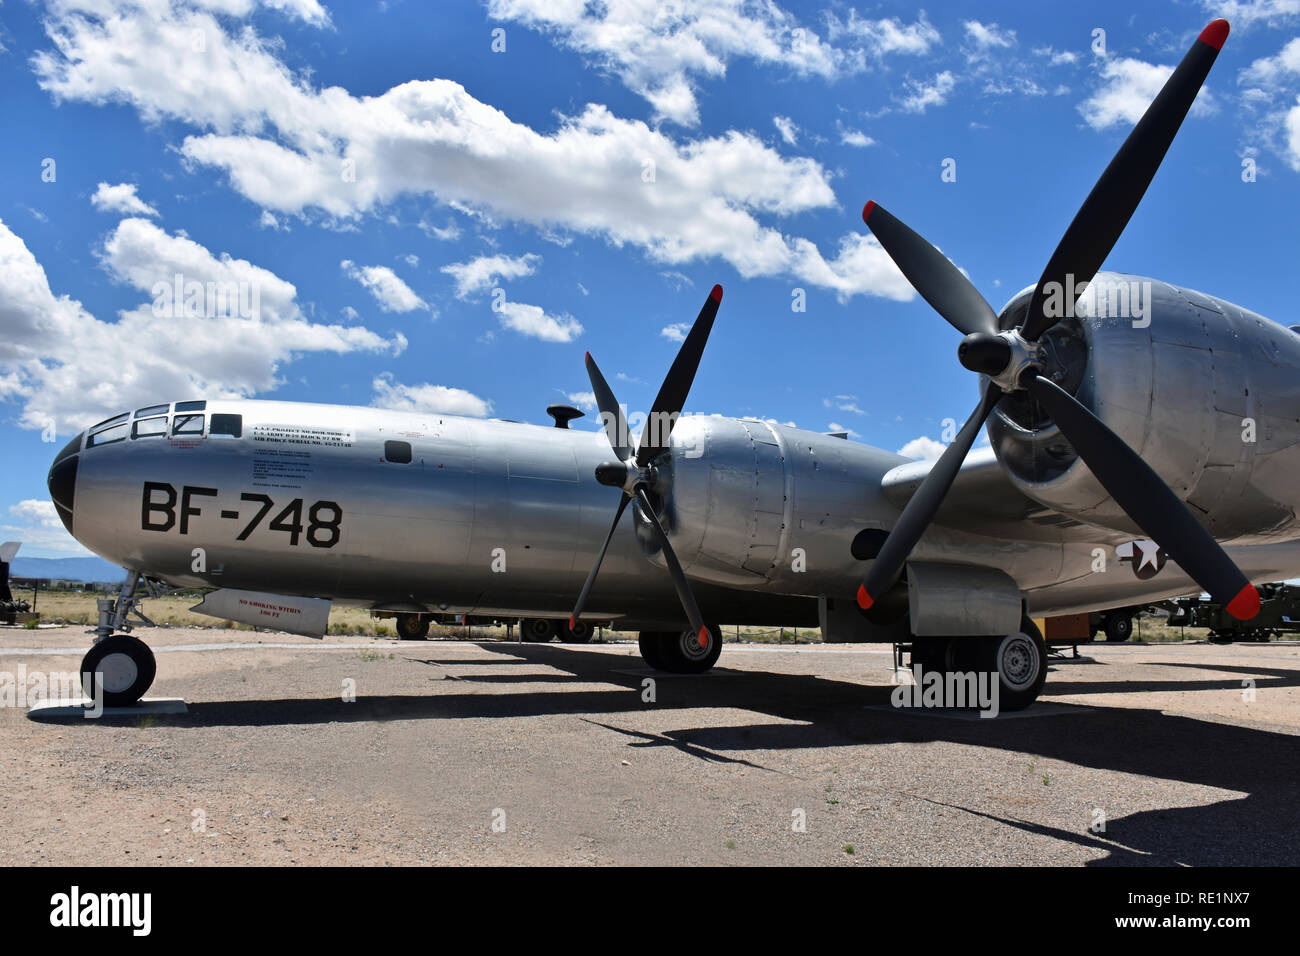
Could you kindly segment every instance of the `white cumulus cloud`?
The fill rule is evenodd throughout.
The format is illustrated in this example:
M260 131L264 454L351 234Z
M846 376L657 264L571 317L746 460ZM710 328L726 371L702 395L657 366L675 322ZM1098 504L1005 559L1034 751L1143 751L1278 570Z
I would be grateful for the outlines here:
M909 458L929 460L936 459L942 455L946 447L942 442L925 436L920 436L908 442L898 450L898 454Z
M454 279L456 286L455 295L462 299L491 288L498 279L514 279L533 275L541 261L541 256L530 253L516 257L504 255L480 256L466 262L448 264L440 270Z
M428 304L409 287L392 269L385 266L358 266L350 260L343 260L340 265L345 275L357 281L372 294L384 312L404 313L420 309L429 309Z
M875 279L856 283L825 261L815 244L765 220L833 206L837 202L827 170L810 157L784 157L750 133L734 131L680 142L658 129L590 103L543 134L472 96L458 83L445 79L413 80L374 95L355 95L340 86L320 87L282 63L279 43L260 37L253 25L167 0L87 0L84 8L70 1L51 10L43 23L55 45L31 58L39 85L59 101L130 104L148 121L173 120L194 130L178 146L190 163L224 172L235 191L272 213L350 220L407 196L424 196L462 212L530 226L542 235L581 234L640 250L661 268L712 258L728 263L744 277L789 277L814 285L829 280L838 293L912 297L911 290L881 248L863 248ZM682 35L670 34L672 51L702 41L701 64L718 58L703 36L753 57L791 62L797 70L834 74L837 60L810 30L801 35L798 49L780 46L797 27L773 5L727 0L696 16L671 8L660 23L657 12L633 14L634 34L647 21L665 35L678 12L693 25ZM632 5L612 2L596 7L583 4L500 4L495 16L547 25L560 15L583 21ZM913 91L909 108L920 111L944 97L942 77ZM193 36L205 36L204 56L191 54ZM593 50L618 45L606 37ZM660 93L682 92L671 81ZM567 21L552 24L568 37Z
M502 300L497 308L502 325L522 334L551 342L569 342L584 332L583 325L566 313L555 315L548 313L539 306Z
M1104 59L1100 71L1102 85L1078 107L1085 121L1095 130L1102 130L1117 124L1135 124L1139 120L1174 70L1173 66L1151 64L1137 59L1120 57ZM1213 99L1207 87L1202 87L1195 100L1190 112L1193 117L1205 115L1214 109Z
M133 184L124 183L113 185L101 181L91 199L92 204L97 210L128 215L143 215L156 217L160 214L155 208L137 197L137 187Z
M489 0L488 15L494 19L518 22L556 37L559 42L591 59L595 64L618 76L627 87L650 103L658 118L689 126L700 122L696 86L699 78L722 79L731 60L748 59L766 65L780 65L797 74L832 78L862 60L861 51L835 49L822 40L817 33L771 0L675 0L670 4L631 0L605 0L598 4L566 0Z
M778 115L773 117L773 123L781 137L788 145L793 146L797 145L799 129L798 125L789 117Z
M373 379L372 386L374 394L371 406L400 411L438 413L471 417L486 417L491 413L493 403L464 389L426 383L410 385L395 382L391 374L386 373Z
M0 220L0 399L21 405L18 421L22 427L77 430L125 409L181 397L247 397L275 389L281 368L305 352L401 352L407 341L398 333L388 340L364 327L328 325L310 321L299 308L295 286L267 270L227 254L217 255L185 236L169 234L145 218L123 219L98 251L101 264L115 280L141 293L141 302L109 321L94 317L75 298L54 294L45 272L21 238Z

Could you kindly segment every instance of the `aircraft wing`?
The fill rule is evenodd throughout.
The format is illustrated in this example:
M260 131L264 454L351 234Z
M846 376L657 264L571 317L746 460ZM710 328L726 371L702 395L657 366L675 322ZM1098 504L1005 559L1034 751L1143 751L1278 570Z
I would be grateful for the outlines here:
M1044 541L1098 540L1100 530L1042 505L1023 494L1010 480L998 462L991 446L970 451L936 516L934 523L955 530L998 537L1013 536L1020 539ZM934 460L907 462L888 471L881 480L881 487L887 499L900 509L906 504L934 465Z

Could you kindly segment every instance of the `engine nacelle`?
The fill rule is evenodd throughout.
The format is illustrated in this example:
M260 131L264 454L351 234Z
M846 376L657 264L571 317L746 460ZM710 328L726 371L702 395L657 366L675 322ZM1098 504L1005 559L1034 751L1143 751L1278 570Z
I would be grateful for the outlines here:
M849 547L856 534L893 510L880 488L880 477L906 459L885 451L835 437L768 422L709 416L686 416L677 423L671 437L671 454L657 460L658 477L651 495L680 562L691 577L733 587L782 589L788 593L823 594L843 588L862 572ZM658 564L664 563L651 537L638 518L638 532L644 551Z
M780 551L786 516L785 457L779 435L764 422L736 420L714 416L687 416L678 421L671 438L672 454L657 461L658 479L651 495L683 567L693 576L726 585L751 586L765 579ZM657 563L663 563L653 539L638 515L637 530L643 546Z
M1297 517L1285 501L1293 496L1300 451L1300 335L1235 305L1158 281L1112 273L1099 273L1078 301L1076 309L1043 337L1048 362L1044 371L1091 410L1143 457L1218 539L1264 540L1293 533ZM1029 497L1072 518L1127 533L1141 533L1084 465L1057 426L1026 392L1004 397L990 418L988 432L998 458L1014 483ZM1014 297L999 316L1002 329L1019 325L1033 288Z

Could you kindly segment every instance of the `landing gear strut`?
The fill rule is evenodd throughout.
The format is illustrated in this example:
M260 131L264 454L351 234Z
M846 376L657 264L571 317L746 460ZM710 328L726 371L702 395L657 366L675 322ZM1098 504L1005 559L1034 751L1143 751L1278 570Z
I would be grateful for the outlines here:
M153 653L145 643L127 633L134 627L129 618L134 613L143 624L153 625L142 612L135 593L140 580L139 572L129 571L116 599L104 598L97 601L99 618L95 633L95 643L83 658L80 670L84 693L93 701L101 691L104 706L121 707L136 704L151 685L156 675L156 663Z
M643 631L639 633L639 646L643 659L652 668L673 673L690 674L704 673L713 667L721 654L722 638L720 629L715 625L707 625L708 635L707 644L702 647L696 633L690 629L669 632Z

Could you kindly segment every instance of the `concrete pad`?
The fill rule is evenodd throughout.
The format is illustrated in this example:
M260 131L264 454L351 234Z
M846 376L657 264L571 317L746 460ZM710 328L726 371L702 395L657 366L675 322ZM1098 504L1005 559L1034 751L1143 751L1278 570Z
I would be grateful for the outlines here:
M181 698L144 698L135 705L128 707L105 707L101 716L110 717L188 714L187 703ZM93 704L88 698L58 698L32 704L28 711L28 719L86 718L86 710Z
M1007 712L999 712L995 718L982 717L978 709L907 707L895 707L889 704L866 705L863 709L915 716L922 716L967 721L983 721L1039 717L1044 717L1097 712L1092 708L1039 701L1022 710Z

